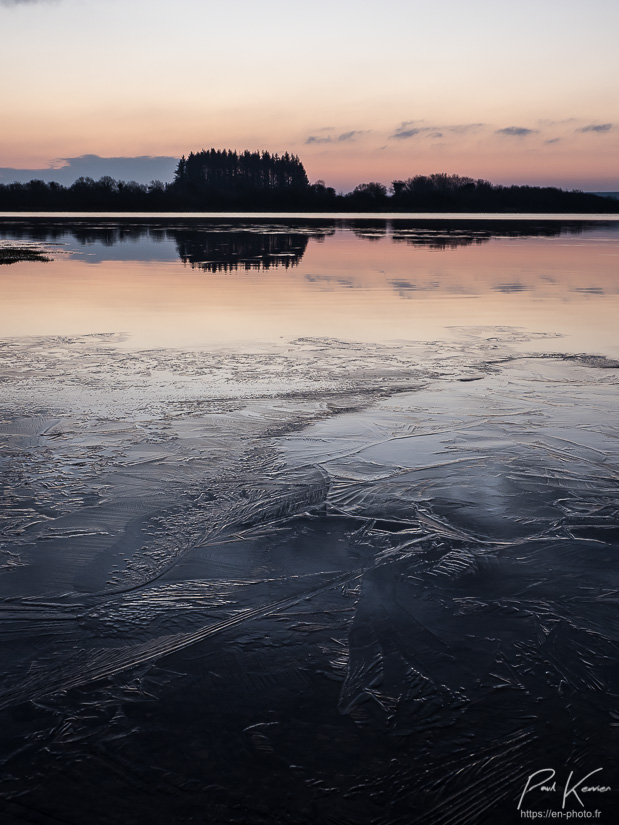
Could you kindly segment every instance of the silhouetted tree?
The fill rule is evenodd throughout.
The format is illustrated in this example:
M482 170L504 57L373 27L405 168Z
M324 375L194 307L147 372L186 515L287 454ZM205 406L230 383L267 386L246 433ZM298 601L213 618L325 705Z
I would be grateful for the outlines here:
M292 203L303 195L309 195L309 182L303 165L297 156L286 153L282 156L267 152L244 152L240 154L231 150L217 150L213 148L182 157L176 169L173 190L183 198L192 200L204 208L234 205L242 201L250 205L259 202L276 205Z
M619 213L619 201L577 191L568 192L554 187L496 186L484 180L441 173L393 181L390 195L382 182L361 183L348 195L339 195L321 180L310 186L304 167L297 156L286 153L282 156L270 153L211 149L180 158L172 184L152 180L148 186L132 181L124 182L105 176L96 181L89 177L80 177L69 187L37 180L21 183L0 184L0 210L12 211L204 211L226 209L242 211L278 210L283 211L327 211L468 212Z
M377 182L361 183L350 193L346 197L350 203L350 208L364 211L371 210L369 211L379 210L384 207L387 201L387 188L381 183Z

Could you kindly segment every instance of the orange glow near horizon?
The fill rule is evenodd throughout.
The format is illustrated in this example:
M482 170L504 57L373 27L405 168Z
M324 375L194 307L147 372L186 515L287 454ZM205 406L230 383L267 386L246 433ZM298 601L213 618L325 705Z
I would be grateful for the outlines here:
M419 3L387 0L379 14L370 0L317 0L310 11L276 0L214 8L191 0L180 0L172 6L163 0L109 0L60 0L0 5L0 22L4 35L0 66L5 78L0 168L44 169L57 158L163 155L175 157L207 147L295 152L303 159L312 180L321 178L339 191L369 180L383 181L442 171L507 183L534 183L574 188L619 190L619 55L614 41L619 22L619 7L614 0L592 0L585 8L576 0L553 4L522 0L516 8L481 0L464 4L449 0L436 10Z

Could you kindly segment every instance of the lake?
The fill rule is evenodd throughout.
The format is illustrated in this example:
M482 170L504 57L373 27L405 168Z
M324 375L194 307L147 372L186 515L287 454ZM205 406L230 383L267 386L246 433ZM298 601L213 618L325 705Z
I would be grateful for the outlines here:
M187 822L368 825L472 825L521 821L518 802L530 775L552 767L563 785L571 771L616 788L619 495L619 219L545 216L215 216L0 215L0 248L28 258L0 267L2 541L0 545L0 642L4 666L0 684L0 808L7 821L100 825ZM521 807L529 811L561 810L561 796L532 790ZM616 795L591 793L585 807L611 817Z

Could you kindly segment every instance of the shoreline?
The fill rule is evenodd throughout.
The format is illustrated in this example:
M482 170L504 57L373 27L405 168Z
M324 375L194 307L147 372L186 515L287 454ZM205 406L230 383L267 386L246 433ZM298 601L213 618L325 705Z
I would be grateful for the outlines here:
M26 219L35 221L58 220L76 221L107 220L117 221L122 220L132 221L136 220L165 221L175 220L242 219L258 220L262 219L303 220L401 220L453 222L508 221L560 221L595 222L602 221L619 222L619 213L554 213L532 212L511 213L389 212L255 212L246 211L196 212L12 212L0 212L0 222L9 222L16 219Z

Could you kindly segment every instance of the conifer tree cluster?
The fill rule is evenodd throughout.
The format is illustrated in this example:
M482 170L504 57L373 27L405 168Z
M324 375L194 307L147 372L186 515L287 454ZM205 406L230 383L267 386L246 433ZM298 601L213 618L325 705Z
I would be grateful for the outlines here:
M236 194L242 192L281 192L293 190L302 191L308 189L309 183L304 166L298 157L287 152L281 156L267 152L255 152L245 151L240 154L231 150L217 150L213 148L181 157L175 175L175 184L181 188L189 187L198 190L216 192L220 194Z

